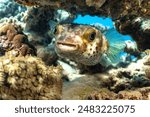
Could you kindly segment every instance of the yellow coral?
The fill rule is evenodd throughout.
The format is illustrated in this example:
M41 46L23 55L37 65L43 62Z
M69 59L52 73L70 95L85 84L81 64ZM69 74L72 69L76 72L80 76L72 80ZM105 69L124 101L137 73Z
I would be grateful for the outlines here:
M62 75L62 71L61 67L46 66L43 61L39 58L30 56L25 56L15 57L7 56L8 54L4 55L6 56L0 57L0 99L59 99L61 98L62 84L62 78L61 80Z

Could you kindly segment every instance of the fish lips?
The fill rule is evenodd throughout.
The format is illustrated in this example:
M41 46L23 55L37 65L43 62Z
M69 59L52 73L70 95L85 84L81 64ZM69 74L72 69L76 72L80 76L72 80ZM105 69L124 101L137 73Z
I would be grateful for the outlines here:
M56 41L56 44L55 45L57 50L61 52L67 52L71 53L77 51L79 47L78 44L73 44L68 42L60 41Z

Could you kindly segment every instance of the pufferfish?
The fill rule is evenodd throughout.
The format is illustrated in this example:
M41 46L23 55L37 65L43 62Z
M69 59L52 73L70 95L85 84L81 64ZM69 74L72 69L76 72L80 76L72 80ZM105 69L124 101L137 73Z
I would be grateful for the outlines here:
M117 63L119 60L119 53L125 48L125 44L123 39L122 38L121 34L118 33L115 29L111 29L103 33L95 27L87 25L73 24L61 24L56 27L55 35L56 37L55 46L55 50L58 55L58 56L69 59L76 62L76 63L85 65L89 66L93 66L99 63L102 65L107 67L108 66Z

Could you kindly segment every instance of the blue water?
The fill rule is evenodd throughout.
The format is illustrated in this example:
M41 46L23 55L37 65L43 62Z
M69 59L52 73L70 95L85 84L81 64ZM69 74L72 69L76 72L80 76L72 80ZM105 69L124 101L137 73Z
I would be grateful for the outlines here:
M93 24L97 24L98 23L106 27L113 28L114 28L114 23L111 18L102 17L94 16L87 15L83 16L79 15L77 17L73 22L73 23L84 24L90 24L88 25ZM133 39L128 35L122 35L123 37L123 39L128 40L132 40L133 42Z
M103 25L104 26L110 27L110 28L114 27L113 24L112 20L109 18L94 16L86 15L84 16L78 15L76 19L75 18L74 23L90 24L99 23Z

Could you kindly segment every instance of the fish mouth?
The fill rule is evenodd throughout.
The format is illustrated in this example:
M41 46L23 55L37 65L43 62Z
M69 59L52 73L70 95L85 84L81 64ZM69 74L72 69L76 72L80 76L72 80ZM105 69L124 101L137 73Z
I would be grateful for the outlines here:
M78 46L79 45L75 44L68 42L57 41L56 44L57 48L58 48L62 51L74 51L78 49Z

